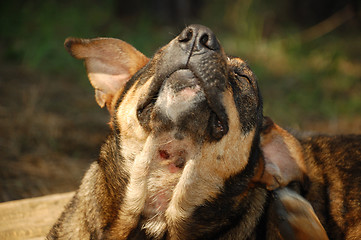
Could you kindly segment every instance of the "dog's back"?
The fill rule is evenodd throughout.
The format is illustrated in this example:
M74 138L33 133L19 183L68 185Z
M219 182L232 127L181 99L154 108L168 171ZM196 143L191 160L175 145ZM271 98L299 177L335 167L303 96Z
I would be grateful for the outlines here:
M331 239L358 239L361 235L361 135L350 135L330 136L321 135L317 136L312 136L299 140L304 148L305 160L310 185L306 187L304 195L312 205L321 222L328 233Z

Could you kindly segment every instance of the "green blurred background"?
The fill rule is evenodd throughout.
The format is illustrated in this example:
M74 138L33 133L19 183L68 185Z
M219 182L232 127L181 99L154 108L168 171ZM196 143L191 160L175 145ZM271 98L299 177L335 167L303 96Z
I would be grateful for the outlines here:
M149 57L160 47L176 36L185 27L193 22L209 26L216 34L228 54L241 57L247 61L257 76L264 99L265 115L269 115L280 125L298 130L314 131L326 133L361 133L361 5L359 0L307 0L301 1L291 0L208 0L159 0L153 1L141 0L123 1L107 0L51 1L1 1L0 9L0 201L4 201L74 190L91 161L97 158L99 147L107 133L107 112L98 108L94 100L93 91L87 80L83 64L71 58L63 48L64 39L69 36L87 38L103 36L119 38L128 42Z

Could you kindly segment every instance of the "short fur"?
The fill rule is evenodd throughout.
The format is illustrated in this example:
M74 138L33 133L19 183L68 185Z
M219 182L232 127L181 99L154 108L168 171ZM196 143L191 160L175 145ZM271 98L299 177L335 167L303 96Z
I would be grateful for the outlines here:
M71 38L66 40L65 47L75 58L84 59L90 81L96 92L96 100L100 106L107 106L110 113L110 134L101 149L99 159L91 165L75 195L49 233L46 239L309 239L315 237L319 239L356 239L361 237L360 217L361 213L360 193L361 187L361 136L340 136L336 137L318 136L302 139L297 139L262 115L262 100L254 74L242 59L226 56L220 44L211 30L201 25L191 25L183 30L175 39L155 53L152 59L147 58L130 45L118 39L100 38L87 40Z

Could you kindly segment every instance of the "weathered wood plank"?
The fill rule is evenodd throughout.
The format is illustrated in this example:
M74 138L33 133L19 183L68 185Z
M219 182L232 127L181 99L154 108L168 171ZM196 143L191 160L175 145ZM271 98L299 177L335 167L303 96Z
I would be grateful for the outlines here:
M23 239L34 240L43 239L63 210L66 203L68 203L70 199L74 194L74 192L57 194L40 197L0 203L0 240L17 240Z

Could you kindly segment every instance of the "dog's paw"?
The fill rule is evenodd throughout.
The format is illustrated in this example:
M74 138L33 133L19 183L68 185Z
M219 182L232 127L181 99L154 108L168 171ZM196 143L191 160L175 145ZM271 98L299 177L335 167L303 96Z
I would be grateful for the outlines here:
M305 199L301 196L295 192L286 188L282 188L284 189L279 189L274 192L275 196L275 199L273 207L275 212L277 216L277 226L281 236L284 239L294 239L301 240L312 239L327 240L328 238L326 232L315 213L310 203Z

